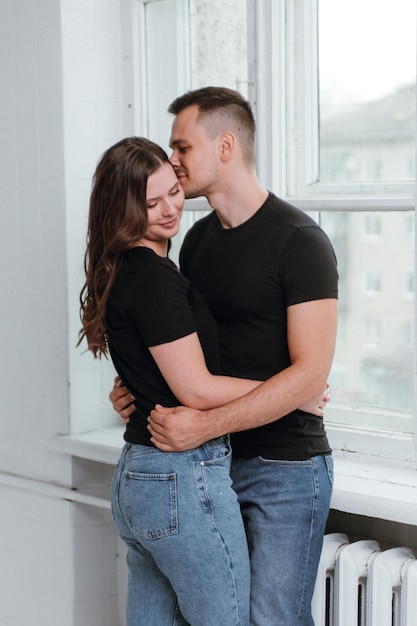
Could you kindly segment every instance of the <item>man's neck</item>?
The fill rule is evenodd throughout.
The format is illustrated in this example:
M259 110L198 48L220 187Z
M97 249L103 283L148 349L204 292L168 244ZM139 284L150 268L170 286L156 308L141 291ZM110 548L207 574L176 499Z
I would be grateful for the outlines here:
M234 187L215 192L207 197L208 202L216 213L223 228L234 228L244 223L254 215L264 203L268 196L268 192L256 181L254 184L241 186L237 189Z

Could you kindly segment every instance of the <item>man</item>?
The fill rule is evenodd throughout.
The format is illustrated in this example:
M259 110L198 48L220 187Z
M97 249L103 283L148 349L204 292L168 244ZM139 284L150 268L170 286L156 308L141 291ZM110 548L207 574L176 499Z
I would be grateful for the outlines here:
M156 407L148 421L154 444L164 450L186 450L226 433L231 433L233 451L232 476L246 528L251 559L251 622L253 626L312 626L311 601L329 507L332 482L332 458L321 418L296 409L325 387L334 354L337 312L337 270L333 249L323 231L304 213L282 201L262 187L255 173L254 141L255 125L249 104L238 93L228 89L209 87L184 94L174 101L168 110L175 115L171 133L172 162L187 197L205 196L215 211L194 225L185 237L180 256L181 270L203 295L218 323L221 352L228 374L266 381L251 393L227 405L206 411L197 411L183 407L171 408ZM116 409L126 418L131 409L121 410L132 399L123 388L113 390L110 397Z

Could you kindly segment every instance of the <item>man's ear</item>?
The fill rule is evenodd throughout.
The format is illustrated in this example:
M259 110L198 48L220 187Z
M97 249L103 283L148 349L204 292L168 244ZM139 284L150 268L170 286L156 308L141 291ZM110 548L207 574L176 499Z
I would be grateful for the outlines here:
M219 146L220 158L223 162L227 162L230 158L235 148L236 138L234 134L230 132L226 131L221 134Z

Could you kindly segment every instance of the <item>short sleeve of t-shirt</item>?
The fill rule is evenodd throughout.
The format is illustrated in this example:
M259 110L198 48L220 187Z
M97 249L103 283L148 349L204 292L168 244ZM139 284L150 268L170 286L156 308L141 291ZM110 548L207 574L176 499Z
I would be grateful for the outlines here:
M296 230L288 240L283 258L280 272L282 281L285 285L286 305L289 306L303 302L319 299L338 297L338 280L337 265L334 250L326 234L317 226L304 226Z
M139 270L138 277L139 288L135 290L135 295L133 299L133 306L130 312L133 322L138 329L145 343L149 347L170 342L190 334L196 331L196 326L189 300L189 283L173 265L160 263L149 265Z

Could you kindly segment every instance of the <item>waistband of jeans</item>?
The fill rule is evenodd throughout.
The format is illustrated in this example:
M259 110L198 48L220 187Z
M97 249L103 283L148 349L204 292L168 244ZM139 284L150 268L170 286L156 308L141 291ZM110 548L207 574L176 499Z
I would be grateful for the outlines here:
M230 438L228 434L208 441L197 448L174 454L194 454L199 451L210 454L219 449L226 447L230 447ZM165 454L170 454L160 450L156 447L152 446L147 446L143 444L138 444L127 442L125 442L122 450L122 454L125 455L129 453L148 454L160 453Z

